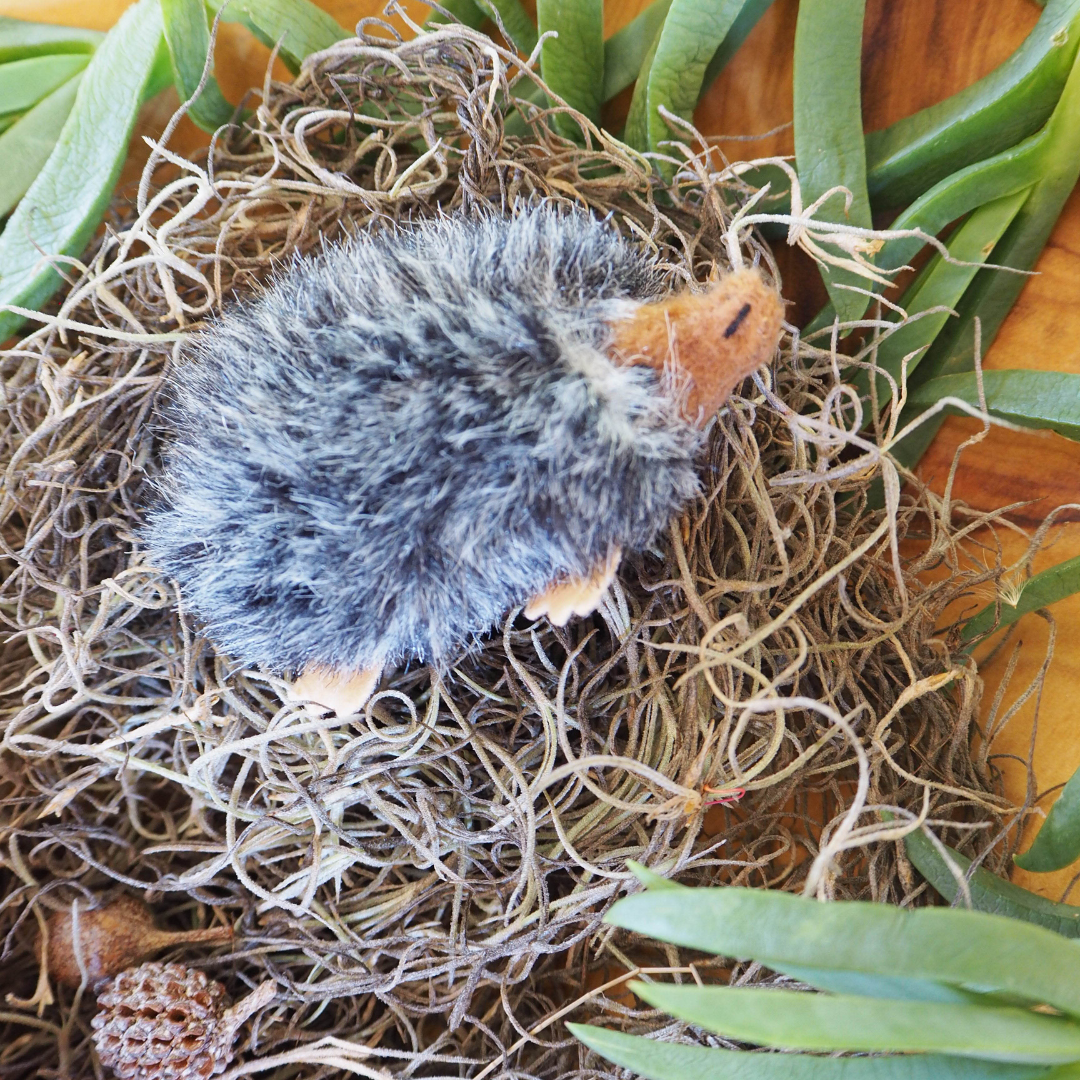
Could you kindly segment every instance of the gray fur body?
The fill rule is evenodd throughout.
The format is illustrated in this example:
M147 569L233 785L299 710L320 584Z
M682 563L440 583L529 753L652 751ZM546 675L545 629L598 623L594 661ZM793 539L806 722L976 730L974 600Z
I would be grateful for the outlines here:
M669 387L649 368L616 365L608 358L609 324L663 291L654 262L587 214L539 207L509 220L444 219L359 238L293 265L260 295L233 308L195 339L172 377L167 413L173 433L156 507L144 535L154 562L180 582L186 604L202 619L217 648L245 663L280 672L314 662L349 670L409 658L445 664L517 605L564 575L587 575L615 546L645 547L698 489L694 463L701 435L680 416Z

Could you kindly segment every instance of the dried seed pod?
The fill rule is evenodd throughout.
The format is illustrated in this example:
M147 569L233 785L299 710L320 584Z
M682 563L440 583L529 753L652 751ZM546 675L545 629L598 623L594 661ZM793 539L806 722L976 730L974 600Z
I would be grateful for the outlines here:
M93 1042L102 1064L124 1080L205 1080L222 1072L233 1058L233 1044L240 1026L255 1012L269 1003L277 990L273 982L265 982L237 1004L228 1007L224 985L209 979L204 973L179 964L150 962L123 972L105 984L98 993L98 1013L92 1018Z
M93 909L75 908L52 913L47 921L48 937L47 962L49 973L63 985L75 988L81 984L83 976L79 961L80 956L89 985L93 987L154 954L174 945L204 942L219 942L231 938L233 932L227 926L187 931L164 931L155 926L150 908L134 896L123 895L103 906ZM76 920L78 928L78 954L75 945Z

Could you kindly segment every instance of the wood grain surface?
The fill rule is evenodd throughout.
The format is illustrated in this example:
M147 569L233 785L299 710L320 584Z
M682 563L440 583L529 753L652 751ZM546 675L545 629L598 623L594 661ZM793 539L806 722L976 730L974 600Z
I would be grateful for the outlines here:
M1029 0L995 0L992 15L972 0L869 0L864 34L863 107L867 129L876 129L962 89L1006 59L1035 24L1040 10ZM700 105L694 120L731 160L793 152L791 70L797 0L777 0ZM1053 435L994 430L962 456L954 488L955 496L980 509L1023 503L1013 516L1021 532L1004 537L1005 558L1018 558L1030 533L1050 509L1064 503L1080 503L1080 445ZM1032 277L985 359L986 368L1037 368L1080 372L1080 194L1074 193ZM1038 790L1045 792L1063 783L1080 764L1080 725L1074 712L1080 687L1080 596L1052 608L1057 634L1055 654L1041 698L1020 708L996 738L994 747L1014 798L1022 799L1029 756L1033 761ZM218 78L227 97L237 101L248 86L261 84L270 53L238 26L222 26L216 58ZM0 15L108 29L131 0L0 0ZM1020 658L998 714L1006 710L1042 664L1049 633L1048 624L1033 614L1019 624ZM959 444L981 429L977 420L949 419L923 461L920 473L941 490ZM796 310L809 315L822 294L815 269L790 255L783 260L786 295L797 302ZM1080 554L1080 508L1061 516L1036 564L1037 570ZM317 0L346 27L381 12L383 0ZM1050 896L1061 897L1078 867L1045 876L1015 872L1014 881ZM137 134L157 134L177 102L171 91L145 107ZM649 0L606 0L605 34L615 32L646 6ZM982 665L987 682L984 717L1009 660L1007 648ZM206 142L206 136L185 120L172 145L185 153ZM629 104L627 92L605 109L605 124L616 127ZM137 137L124 178L137 177L145 153ZM407 11L422 20L425 6L409 0ZM1039 804L1047 809L1057 794L1053 790Z

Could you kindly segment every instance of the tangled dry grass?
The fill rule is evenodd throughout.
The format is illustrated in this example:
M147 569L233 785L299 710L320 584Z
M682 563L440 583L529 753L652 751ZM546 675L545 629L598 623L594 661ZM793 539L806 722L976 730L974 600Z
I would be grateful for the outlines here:
M275 263L350 231L437 213L508 212L522 198L584 203L663 256L674 287L749 258L777 278L769 251L755 236L753 190L704 146L672 147L673 184L661 190L647 161L568 110L582 141L558 134L552 110L529 103L536 76L487 38L456 26L398 43L372 32L314 58L293 85L268 84L249 121L219 135L206 162L187 163L159 146L136 195L122 204L89 264L70 266L70 288L44 323L3 355L1 619L7 632L0 675L3 972L12 995L0 1019L0 1076L89 1076L90 993L53 993L40 982L35 930L44 912L121 889L144 891L166 925L232 924L234 948L185 957L227 982L234 997L270 976L282 991L228 1078L255 1072L313 1077L348 1068L367 1076L612 1077L615 1070L582 1050L554 1020L576 1000L574 1018L692 1038L608 984L638 964L686 975L708 969L671 949L653 949L600 926L605 909L629 887L628 858L692 884L735 883L908 903L926 899L890 827L875 811L890 807L903 822L932 821L954 847L1002 866L1000 839L1015 818L974 724L980 681L942 615L960 597L991 593L1004 568L993 549L973 565L967 551L979 520L911 481L902 497L885 450L896 437L892 412L872 423L841 376L848 364L872 364L878 322L865 320L866 343L856 357L839 356L835 338L786 336L773 368L758 375L718 418L702 468L703 494L658 547L631 560L598 616L558 629L514 613L450 673L404 669L353 723L334 723L282 704L280 684L255 670L239 670L200 639L174 586L143 559L136 535L161 443L154 400L191 327L264 279ZM807 245L822 234L795 210L789 236ZM735 965L733 980L762 979L757 969ZM888 509L872 508L877 482Z

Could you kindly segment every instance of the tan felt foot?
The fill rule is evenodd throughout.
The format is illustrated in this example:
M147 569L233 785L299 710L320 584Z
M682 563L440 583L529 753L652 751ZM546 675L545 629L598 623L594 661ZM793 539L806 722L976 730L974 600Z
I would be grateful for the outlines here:
M621 550L616 548L602 565L598 565L587 578L574 578L554 583L543 592L529 601L524 612L526 618L537 619L546 614L553 625L564 626L572 615L583 616L590 614L598 608L615 577L621 558Z
M309 664L290 688L289 697L294 702L311 702L331 710L340 717L356 714L361 710L377 687L382 671L381 665L359 671L336 671L322 665Z

